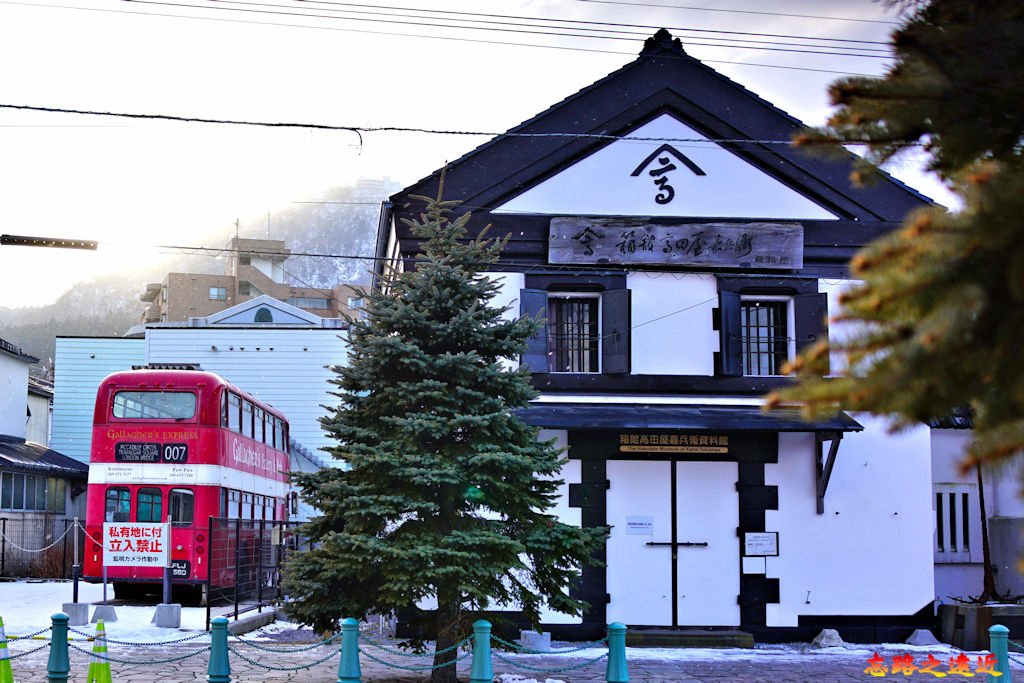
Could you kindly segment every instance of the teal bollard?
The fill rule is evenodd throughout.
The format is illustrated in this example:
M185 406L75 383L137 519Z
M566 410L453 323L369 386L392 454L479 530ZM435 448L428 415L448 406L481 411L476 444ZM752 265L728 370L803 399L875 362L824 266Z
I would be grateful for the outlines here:
M69 678L69 672L70 666L68 648L68 632L69 616L62 612L52 615L51 643L47 667L47 683L66 683Z
M1001 677L990 674L987 676L989 683L1011 683L1012 679L1009 662L1008 649L1009 629L1005 626L997 624L989 628L990 642L990 651L995 655L996 661L996 665L995 670L1001 673Z
M207 683L230 683L231 677L228 649L228 619L224 617L216 617L211 620L211 649L208 667Z
M625 639L627 628L625 624L617 622L608 625L608 641L609 653L607 661L606 676L607 683L628 683L629 678L625 647Z
M358 625L358 620L350 617L342 620L342 645L338 671L338 683L361 683L361 671L359 657L359 649L358 640L359 636Z
M493 673L491 657L491 623L485 620L479 620L473 623L474 635L472 665L470 683L493 683Z

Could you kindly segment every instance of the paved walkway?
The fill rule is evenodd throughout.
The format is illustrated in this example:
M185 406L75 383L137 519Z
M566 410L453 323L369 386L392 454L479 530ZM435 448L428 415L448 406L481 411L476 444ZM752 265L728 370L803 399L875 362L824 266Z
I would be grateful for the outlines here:
M864 672L869 665L864 651L849 653L829 651L760 650L676 651L673 655L682 659L652 658L641 649L628 650L630 681L636 683L849 683L853 681L900 680L915 683L934 682L937 677L927 674L872 676ZM242 683L337 683L337 654L311 668L289 671L279 670L311 664L329 654L323 647L302 652L274 653L232 641L231 667L233 680ZM185 656L206 646L202 640L175 645L144 648L110 645L110 657L138 663L112 663L113 680L118 683L172 683L206 680L208 653L168 663L156 662ZM591 653L571 658L564 656L513 656L514 665L498 659L494 661L495 674L514 673L524 677L586 683L604 681L605 664L603 660L566 673L541 673L526 668L554 668L579 664L594 657ZM16 683L45 681L48 647L12 660ZM362 657L363 680L368 682L421 683L428 676L397 672ZM71 649L71 682L86 683L89 656ZM18 641L10 644L11 656L46 645L40 641ZM919 665L928 654L920 651L904 653L890 651L882 654L886 666L891 668L894 655L911 654ZM431 658L416 659L392 657L372 649L371 653L403 665L429 663ZM949 673L949 651L934 653L942 662L941 672ZM459 664L460 680L469 680L469 658ZM1013 664L1013 671L1018 680L1024 679L1024 665ZM281 650L290 646L270 642L259 644ZM74 642L84 650L92 650L88 642ZM988 683L984 675L973 676L976 683ZM949 682L970 679L947 674ZM972 655L970 672L976 671L976 655Z

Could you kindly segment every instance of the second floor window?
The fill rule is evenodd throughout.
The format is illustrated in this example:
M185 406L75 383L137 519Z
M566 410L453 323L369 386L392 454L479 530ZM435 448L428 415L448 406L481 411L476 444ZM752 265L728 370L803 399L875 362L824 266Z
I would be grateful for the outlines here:
M775 376L782 375L782 366L791 359L793 336L790 331L790 322L792 317L789 313L791 298L743 298L741 302L741 341L743 374L749 376Z
M226 287L209 287L209 300L214 301L226 301L227 296L227 292Z
M630 356L630 293L628 289L616 287L617 281L596 284L590 281L596 291L570 292L552 289L527 288L520 291L520 311L522 315L544 318L545 323L536 336L529 339L521 361L534 373L624 374L629 372ZM570 278L565 283L557 282L558 286L575 284Z
M728 276L719 281L719 307L713 318L720 335L719 350L716 354L716 373L725 376L777 377L782 375L784 364L818 341L827 339L827 295L816 291L817 281L791 278L782 286L767 288L761 279Z
M549 368L552 372L595 373L600 371L600 340L599 309L600 299L596 296L569 295L565 296L548 296L548 328Z

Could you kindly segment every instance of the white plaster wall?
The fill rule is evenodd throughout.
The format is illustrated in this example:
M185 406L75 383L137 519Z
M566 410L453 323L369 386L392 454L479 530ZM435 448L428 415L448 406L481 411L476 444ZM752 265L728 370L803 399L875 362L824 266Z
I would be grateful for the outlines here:
M505 320L514 320L520 317L520 292L525 286L525 275L520 273L485 272L483 275L496 281L499 287L498 292L490 304L495 307L505 307L506 309L502 316ZM503 368L510 370L519 366L519 357L501 360Z
M28 375L29 363L4 352L0 352L0 434L12 436L19 438L25 438L26 432L26 426L28 391Z
M31 416L27 424L25 437L26 441L30 441L48 446L49 442L50 399L46 397L28 393L28 406Z
M953 563L947 564L935 563L935 597L940 603L949 604L954 602L953 598L966 599L970 596L976 596L981 594L983 590L983 563Z
M139 339L84 337L56 337L53 410L50 448L83 462L89 462L93 415L97 390L102 379L113 372L130 369L134 365L145 364L145 340Z
M714 353L719 348L718 333L712 329L712 310L718 306L717 282L713 275L700 273L683 274L644 272L628 273L627 286L631 292L631 374L714 375Z
M1024 499L1021 484L1024 479L1024 460L1019 460L994 468L983 468L983 478L985 485L986 510L988 517L1024 517ZM931 431L933 461L932 470L934 483L962 483L977 484L977 475L973 468L965 474L961 474L959 466L968 445L973 438L973 432L969 430L936 429Z
M799 615L894 615L915 613L934 599L934 589L929 431L925 426L894 435L887 434L885 421L865 415L854 415L866 431L848 434L842 441L825 500L825 514L816 515L814 464L814 437L810 434L779 434L779 464L766 466L766 484L779 486L779 510L766 512L766 530L779 532L780 557L767 559L767 577L780 579L780 604L767 606L768 626L796 626Z
M613 142L551 178L527 190L496 209L492 213L517 212L564 215L673 216L799 219L836 219L835 215L758 169L717 143L704 141L706 137L668 114L664 114L629 133L628 137L657 139L643 141L623 139ZM677 159L670 159L677 168L664 176L674 189L674 198L664 205L655 201L659 192L649 172L662 166L655 160L634 177L633 171L662 146L667 138L692 140L686 143L672 142L674 149L694 162L705 174L698 176Z
M581 483L581 462L577 460L569 460L563 467L559 475L563 482L559 490L559 496L556 504L549 512L557 517L561 522L575 526L582 526L582 513L580 508L569 508L568 489L570 483ZM582 622L581 617L574 617L545 608L541 612L540 619L543 624L577 624ZM557 448L563 449L563 457L568 457L568 433L564 430L541 430L538 440L556 439Z
M839 296L845 291L858 284L860 281L837 279L820 279L818 283L819 291L827 295L827 300L829 321L828 332L829 340L834 343L848 340L857 330L860 324L852 322L835 322L830 319L840 312L841 306L839 302ZM833 352L830 356L830 374L837 374L846 368L845 357Z

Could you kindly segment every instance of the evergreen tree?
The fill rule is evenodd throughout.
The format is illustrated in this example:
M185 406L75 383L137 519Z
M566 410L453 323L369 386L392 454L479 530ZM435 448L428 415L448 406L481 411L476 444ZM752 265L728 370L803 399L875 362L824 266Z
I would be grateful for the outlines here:
M874 167L910 149L924 149L931 167L963 200L963 208L953 212L937 206L912 213L900 230L871 244L853 259L850 270L862 283L840 297L841 310L834 320L846 322L848 336L815 346L792 364L800 381L796 387L775 393L768 403L800 402L808 415L820 415L840 407L894 417L896 429L969 408L975 420L975 436L963 465L965 471L983 462L1002 460L1024 450L1024 366L1019 353L1024 334L1024 173L1021 151L1024 127L1024 5L1019 0L936 0L910 4L914 11L893 37L896 61L883 78L848 78L832 85L831 96L838 109L825 128L803 135L797 143L866 144L866 159L855 171L855 180L867 181ZM830 352L846 359L836 378L822 378Z
M437 639L434 665L452 661L457 653L444 651L466 634L473 612L516 603L535 624L544 603L561 612L579 613L584 606L564 591L603 542L605 530L570 527L547 512L555 502L563 458L552 442L537 440L538 430L524 424L508 410L526 405L535 395L526 368L512 369L508 360L517 358L543 321L505 316L507 309L490 305L500 286L480 273L498 260L504 241L484 238L467 240L468 213L450 221L447 215L457 202L441 202L440 193L417 222L407 221L414 234L424 240L415 270L388 276L380 289L366 293L365 317L351 321L349 365L335 368L338 404L321 422L338 444L329 450L345 467L294 476L304 498L323 513L306 526L315 549L295 556L288 566L285 585L295 601L288 606L292 616L319 629L334 628L340 618L412 608L419 601L436 599L438 605L432 629ZM454 665L433 672L433 681L456 681Z

